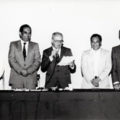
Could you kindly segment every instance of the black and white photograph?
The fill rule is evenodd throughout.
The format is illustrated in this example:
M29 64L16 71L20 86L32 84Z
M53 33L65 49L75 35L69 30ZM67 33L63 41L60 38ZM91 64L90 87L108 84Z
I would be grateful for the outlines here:
M0 0L0 74L0 120L120 120L120 94L120 31L120 0Z

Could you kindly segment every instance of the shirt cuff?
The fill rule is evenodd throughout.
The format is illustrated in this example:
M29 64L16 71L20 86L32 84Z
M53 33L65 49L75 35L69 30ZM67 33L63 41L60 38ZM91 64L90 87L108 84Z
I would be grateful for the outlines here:
M73 70L75 67L76 66L71 66L69 67Z
M119 84L119 82L117 81L112 84L114 85Z

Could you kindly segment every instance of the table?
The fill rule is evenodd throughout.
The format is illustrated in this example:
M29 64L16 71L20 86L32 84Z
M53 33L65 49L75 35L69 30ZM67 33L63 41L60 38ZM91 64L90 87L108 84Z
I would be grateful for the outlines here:
M85 90L81 89L80 90L66 91L49 91L45 92L39 91L0 91L0 120L68 120L116 120L120 120L120 91L116 91L111 89L108 90L102 89Z

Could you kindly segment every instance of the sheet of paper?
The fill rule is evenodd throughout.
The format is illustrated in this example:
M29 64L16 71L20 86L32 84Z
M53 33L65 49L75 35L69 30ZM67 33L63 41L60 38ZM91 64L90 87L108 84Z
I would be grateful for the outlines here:
M59 63L57 64L61 66L69 65L69 63L73 61L74 60L75 60L73 56L63 56L63 57Z

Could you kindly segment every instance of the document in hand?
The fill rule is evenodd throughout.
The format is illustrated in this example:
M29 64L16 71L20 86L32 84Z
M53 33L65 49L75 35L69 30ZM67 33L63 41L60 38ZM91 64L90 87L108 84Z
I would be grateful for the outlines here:
M75 60L73 56L63 56L62 60L57 64L60 66L70 65L69 64L71 61L72 63L74 59Z

